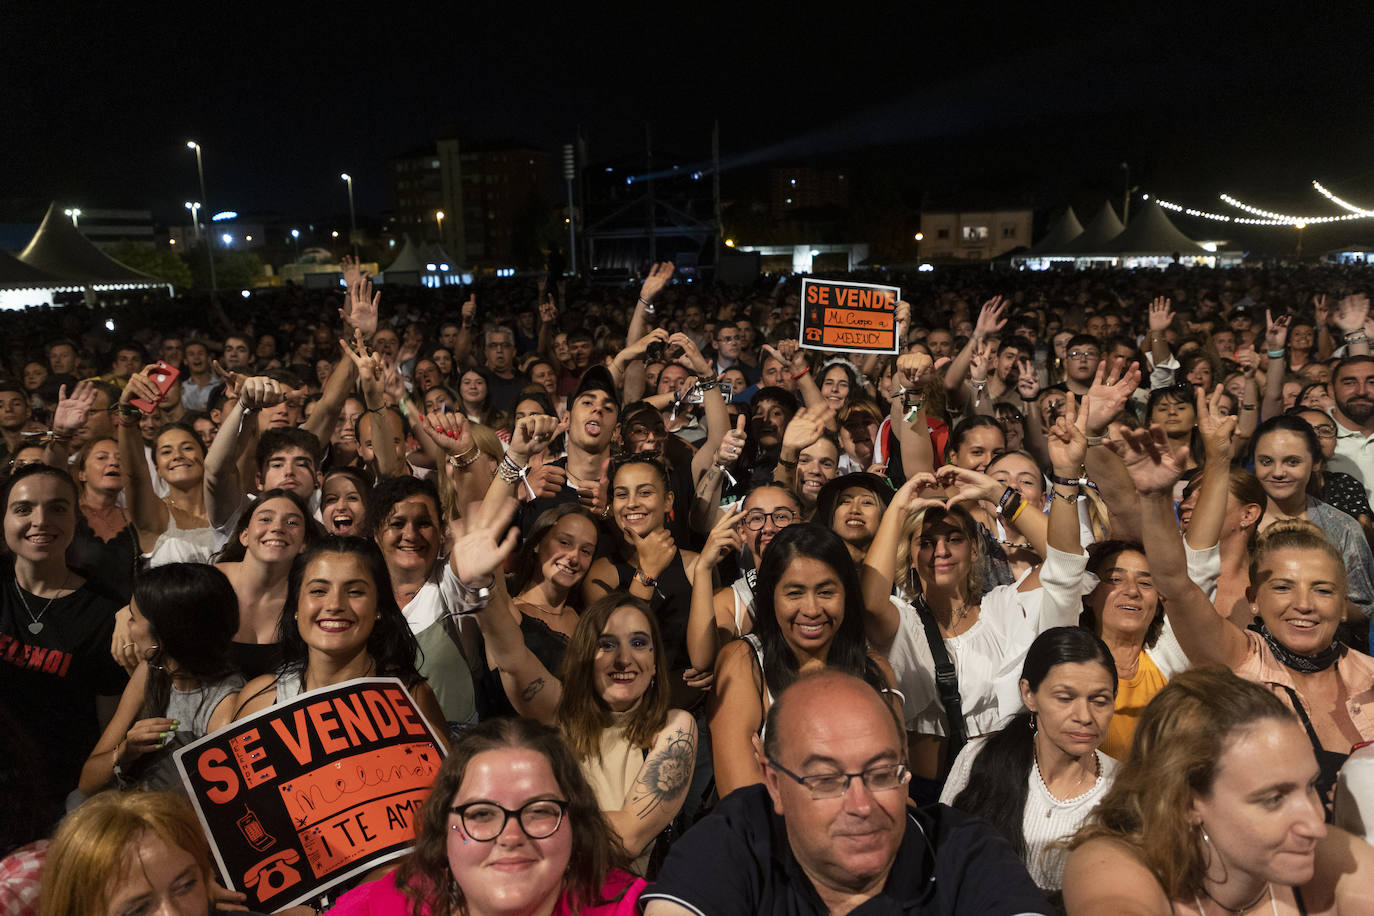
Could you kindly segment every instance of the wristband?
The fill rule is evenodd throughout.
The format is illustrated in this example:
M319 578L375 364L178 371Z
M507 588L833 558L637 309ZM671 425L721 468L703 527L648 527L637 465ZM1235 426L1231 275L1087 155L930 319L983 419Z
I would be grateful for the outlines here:
M457 469L464 469L471 465L477 458L481 451L474 445L466 452L460 455L450 455L447 460L449 465Z
M1010 516L1009 521L1014 524L1016 520L1028 504L1022 501L1017 497L1017 506Z
M528 473L528 466L522 467L515 465L507 454L498 466L497 471L498 476L505 482L511 484L515 484L519 481L523 480Z
M796 381L808 374L812 371L809 366L800 372L791 376L792 380Z
M1361 329L1357 329L1357 330L1345 333L1343 338L1348 341L1367 339L1367 335L1365 331Z
M999 499L996 511L1001 514L1014 495L1016 495L1016 491L1012 488L1008 486L1004 490Z
M1086 442L1088 446L1101 446L1107 441L1108 437L1104 436L1090 436L1086 436Z
M1278 348L1280 349L1266 351L1269 358L1278 359L1284 357L1286 353L1286 348Z
M1086 486L1089 482L1087 476L1082 476L1075 478L1063 478L1058 476L1053 473L1047 475L1054 484L1069 487L1079 487Z
M1076 505L1080 496L1077 493L1069 494L1062 493L1053 489L1051 491L1051 499L1058 498L1069 504L1077 506Z
M798 459L793 459L789 460L784 458L780 455L778 459L778 464L783 467L789 470L795 470L798 465Z
M633 578L636 581L644 585L652 590L657 590L659 585L658 579L650 577L641 570L636 569Z
M653 315L655 312L655 308L652 302L646 299L642 295L638 299L638 303L644 306L646 314Z

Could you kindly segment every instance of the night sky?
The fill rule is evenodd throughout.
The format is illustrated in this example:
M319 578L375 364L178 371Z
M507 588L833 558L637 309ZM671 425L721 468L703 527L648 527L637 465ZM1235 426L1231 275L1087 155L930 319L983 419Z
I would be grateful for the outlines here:
M554 151L581 126L594 161L639 154L647 119L664 162L708 157L711 120L720 118L723 158L742 163L891 160L909 162L917 185L930 192L1023 191L1042 208L1073 200L1085 219L1107 193L1119 202L1125 160L1141 189L1203 208L1221 209L1215 194L1225 190L1264 206L1324 213L1331 207L1308 189L1314 177L1354 202L1374 207L1374 115L1369 14L1355 5L1157 5L927 4L831 4L810 14L790 4L563 4L548 10L522 3L377 4L360 11L292 3L193 3L188 5L7 3L3 18L6 93L0 199L57 199L82 205L152 207L161 218L178 218L182 201L197 196L190 136L204 144L211 206L306 216L347 212L340 170L354 174L360 212L374 215L388 205L386 158L440 135L529 141Z

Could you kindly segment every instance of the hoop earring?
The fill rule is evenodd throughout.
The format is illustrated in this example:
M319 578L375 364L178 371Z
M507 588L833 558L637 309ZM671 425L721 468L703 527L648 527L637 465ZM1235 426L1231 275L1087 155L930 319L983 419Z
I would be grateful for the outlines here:
M1204 826L1200 820L1196 825L1202 844L1202 855L1205 873L1209 872L1213 859L1221 864L1223 871L1218 883L1224 883L1229 880L1229 871L1225 862L1217 851Z

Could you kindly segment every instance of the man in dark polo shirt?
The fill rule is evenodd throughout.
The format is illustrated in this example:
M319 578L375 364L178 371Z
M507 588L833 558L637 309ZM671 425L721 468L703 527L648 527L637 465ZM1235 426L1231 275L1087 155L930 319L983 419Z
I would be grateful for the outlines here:
M762 765L765 783L735 790L672 847L656 884L640 897L647 916L758 914L854 914L860 916L919 914L1006 916L1053 913L1008 842L988 823L939 804L919 811L907 806L904 732L892 711L871 686L848 674L826 671L799 680L783 692L768 713Z

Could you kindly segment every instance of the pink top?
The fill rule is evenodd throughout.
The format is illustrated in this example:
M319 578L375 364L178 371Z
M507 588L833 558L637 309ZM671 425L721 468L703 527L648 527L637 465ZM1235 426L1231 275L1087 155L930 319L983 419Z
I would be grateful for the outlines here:
M360 885L342 896L330 912L331 916L410 916L410 902L396 885L391 874L382 878ZM633 916L636 912L637 900L647 884L644 880L614 868L608 875L602 889L602 898L612 902L580 910L581 916ZM559 900L552 916L576 916L565 894ZM431 909L424 905L421 910L422 916L429 916Z
M1374 740L1374 658L1348 648L1334 665L1338 676L1347 691L1345 710L1362 740ZM1275 658L1261 635L1251 630L1244 630L1250 648L1244 660L1233 669L1238 676L1267 686L1284 701L1289 700L1284 686L1296 690L1296 685L1289 670ZM1299 695L1299 699L1308 707L1307 700Z

